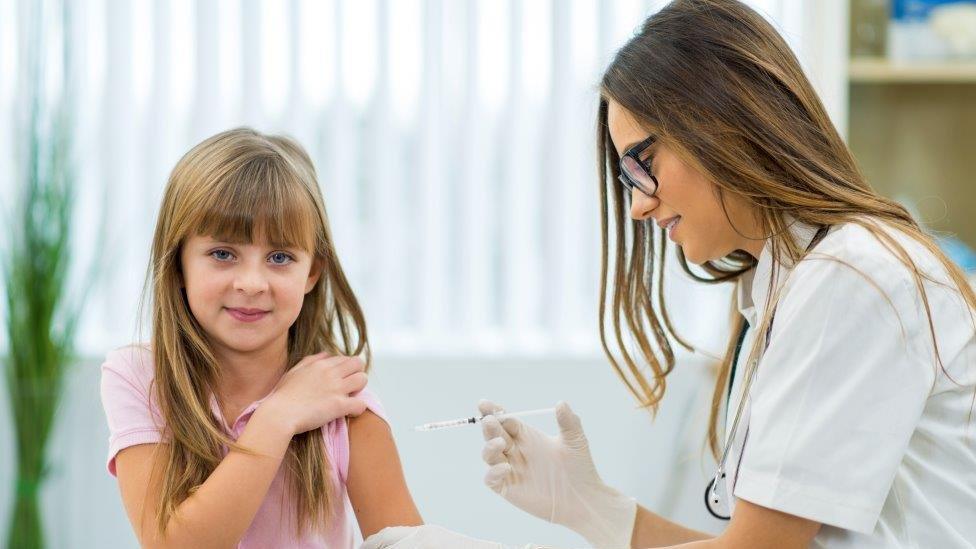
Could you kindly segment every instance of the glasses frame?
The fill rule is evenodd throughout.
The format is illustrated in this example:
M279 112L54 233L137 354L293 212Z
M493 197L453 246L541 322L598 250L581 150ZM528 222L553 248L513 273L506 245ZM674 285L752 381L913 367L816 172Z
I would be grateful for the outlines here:
M649 148L656 140L656 136L651 136L628 149L620 158L618 169L620 173L618 177L619 181L631 192L636 189L649 197L654 197L659 187L659 183L657 178L651 174L651 168L648 162L641 160L639 155ZM635 178L625 166L625 160L628 158L632 159L644 172L647 177L654 184L653 188L648 188L637 180Z

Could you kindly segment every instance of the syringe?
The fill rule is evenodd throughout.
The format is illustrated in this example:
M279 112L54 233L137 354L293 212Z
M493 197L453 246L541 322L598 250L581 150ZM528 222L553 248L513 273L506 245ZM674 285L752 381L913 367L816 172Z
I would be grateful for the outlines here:
M472 416L472 417L427 423L415 427L415 431L430 431L459 426L475 424L482 421L486 416ZM504 419L510 417L521 417L545 414L554 412L555 408L540 409L509 413L490 414L498 419Z

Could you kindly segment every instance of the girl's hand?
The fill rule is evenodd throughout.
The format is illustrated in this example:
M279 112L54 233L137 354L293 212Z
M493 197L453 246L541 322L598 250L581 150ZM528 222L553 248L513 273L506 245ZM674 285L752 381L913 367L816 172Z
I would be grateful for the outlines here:
M328 356L325 352L306 357L284 374L268 398L259 409L264 408L266 413L270 413L293 435L319 428L338 418L361 415L367 409L364 400L350 395L360 392L368 384L364 364L358 357Z

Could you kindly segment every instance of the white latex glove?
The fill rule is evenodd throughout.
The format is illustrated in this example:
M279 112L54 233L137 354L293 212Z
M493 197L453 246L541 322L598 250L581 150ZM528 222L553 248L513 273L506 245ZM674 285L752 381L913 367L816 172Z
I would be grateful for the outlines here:
M480 540L464 536L434 525L425 525L413 527L387 527L366 539L360 549L545 549L536 545L527 545L518 547Z
M485 441L482 457L489 467L484 480L486 485L516 506L542 519L568 527L580 534L595 547L602 549L629 549L637 510L636 501L606 485L596 471L579 418L565 402L556 405L556 417L560 432L559 436L549 436L513 418L497 419L489 415L503 412L501 407L489 401L483 401L478 405L482 415L489 416L481 421Z

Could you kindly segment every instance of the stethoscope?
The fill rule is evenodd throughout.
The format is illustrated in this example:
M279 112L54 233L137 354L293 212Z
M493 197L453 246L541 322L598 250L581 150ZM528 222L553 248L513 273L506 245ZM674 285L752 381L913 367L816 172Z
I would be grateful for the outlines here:
M719 507L723 501L718 492L719 485L726 478L726 466L739 426L759 360L756 358L751 360L746 371L746 376L729 435L726 439L716 471L713 477L706 487L704 498L706 508L711 515L720 520L730 520L732 513L724 513ZM737 346L733 356L732 369L729 382L730 386L727 401L731 396L731 384L735 374L735 368L738 361L744 339L749 327L748 323L745 323L739 333ZM772 316L766 332L765 347L768 347L772 325ZM740 451L740 458L744 449L745 441L743 441L743 447ZM775 309L771 314L775 313Z
M726 439L715 474L706 487L704 498L706 508L711 515L720 520L730 520L731 512L725 513L719 508L722 503L722 498L718 492L718 488L725 478L727 462L737 434L746 402L749 397L752 383L759 363L759 356L750 360L746 372L742 390L730 431ZM731 396L731 386L746 334L749 328L749 324L745 322L738 335L738 340L733 356L729 381L730 386L726 403ZM769 314L769 320L765 333L763 352L768 349L776 310L775 305ZM808 252L826 235L829 227L825 226L818 229L805 251ZM748 428L739 453L740 462L743 455L748 434Z

